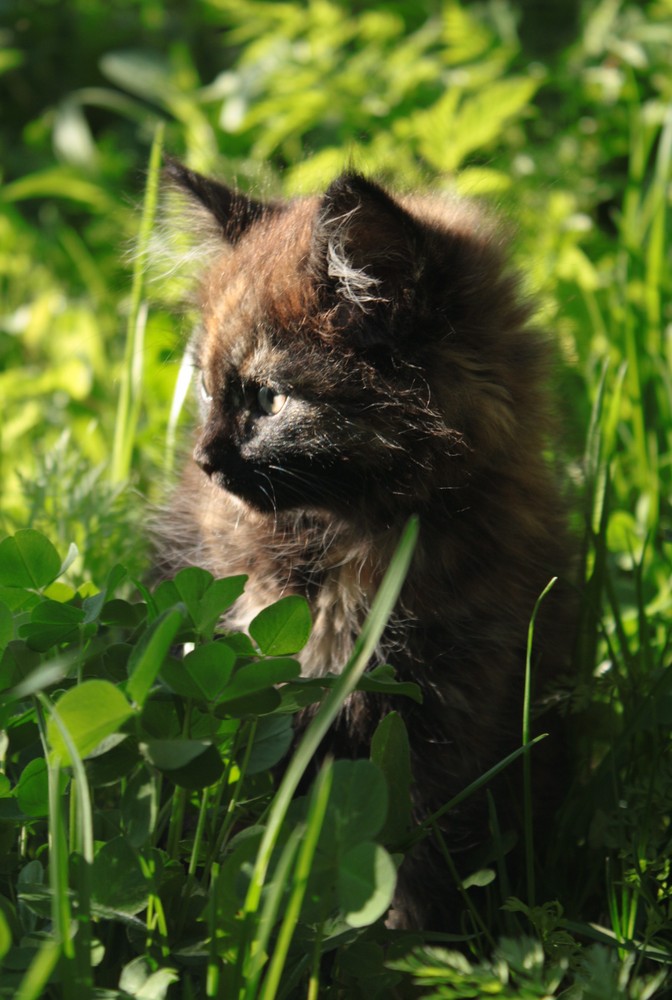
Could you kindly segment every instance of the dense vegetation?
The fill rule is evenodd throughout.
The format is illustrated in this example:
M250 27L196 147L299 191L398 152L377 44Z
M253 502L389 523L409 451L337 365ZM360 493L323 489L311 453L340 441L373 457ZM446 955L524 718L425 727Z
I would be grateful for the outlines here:
M672 989L671 801L672 293L668 243L672 153L672 1L599 0L547 5L520 1L390 0L373 6L336 0L137 0L5 3L0 54L4 186L0 191L0 469L0 764L0 995L19 998L374 997L644 999ZM308 795L291 801L317 741L348 689L357 683L415 698L387 669L361 675L396 595L414 539L411 523L347 673L328 688L300 679L295 658L311 625L299 598L268 608L244 635L215 639L218 617L240 592L243 580L216 581L197 568L147 589L146 504L159 502L177 464L185 389L180 361L188 323L179 276L148 267L160 145L197 167L265 193L317 190L348 162L398 186L454 190L487 198L517 227L517 253L545 323L557 331L565 364L557 377L581 548L580 627L573 670L557 693L572 735L575 780L546 843L528 844L528 877L512 886L501 842L462 886L472 914L459 941L387 932L381 921L393 891L394 861L409 846L407 740L395 714L378 733L370 761L338 762L322 770ZM291 711L321 698L322 706L279 787L269 772L291 745Z

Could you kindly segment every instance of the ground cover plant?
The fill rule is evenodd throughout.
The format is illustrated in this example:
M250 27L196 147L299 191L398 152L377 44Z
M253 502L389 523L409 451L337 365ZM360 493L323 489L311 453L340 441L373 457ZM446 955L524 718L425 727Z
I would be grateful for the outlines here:
M0 540L0 994L10 997L501 997L640 998L669 995L672 982L670 847L672 680L670 669L672 354L668 233L672 148L672 4L607 1L571 4L552 32L530 4L288 2L205 0L189 5L72 2L9 6L0 52L5 176L0 198L0 398L2 402ZM295 658L311 625L298 598L268 608L244 635L220 636L216 621L245 583L189 570L158 586L148 585L147 512L173 477L189 407L181 358L189 323L179 275L151 266L160 145L200 168L268 194L319 189L348 161L396 186L456 190L488 199L518 227L517 250L544 321L557 331L565 361L558 382L581 549L580 620L573 670L556 694L570 726L575 779L553 830L528 849L528 875L515 885L493 855L462 885L472 913L458 940L388 932L381 923L393 889L395 861L422 832L409 828L407 738L394 714L378 732L369 761L333 763L296 791L318 737L350 684L417 698L390 670L361 674L403 577L415 530L411 522L349 670L336 684L302 681ZM319 700L320 712L280 783L272 769L290 748L292 711ZM76 58L63 59L61 38L68 38Z

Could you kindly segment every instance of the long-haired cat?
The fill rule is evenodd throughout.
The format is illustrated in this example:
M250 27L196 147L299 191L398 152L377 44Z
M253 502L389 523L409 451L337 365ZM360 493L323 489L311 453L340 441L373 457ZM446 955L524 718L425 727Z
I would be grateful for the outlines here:
M193 202L194 238L211 249L200 279L201 325L192 344L201 401L201 423L193 455L163 521L162 565L169 572L189 563L204 566L217 576L249 573L247 590L235 607L228 624L242 629L260 609L286 593L304 594L313 610L314 629L301 658L306 676L341 671L409 515L419 515L420 538L396 614L383 639L379 656L422 688L423 705L401 697L394 703L360 692L350 698L332 735L331 749L342 755L366 755L377 723L393 706L404 718L411 742L415 813L419 819L436 809L520 744L526 641L533 605L552 576L567 574L568 550L564 507L556 477L546 458L553 423L547 381L554 354L548 339L529 324L530 312L509 265L506 242L495 225L471 204L434 197L394 197L356 172L342 175L320 196L263 204L170 161L167 176ZM444 859L427 843L402 864L392 924L440 928L455 924L455 895ZM545 600L534 639L537 692L564 663L568 631L560 585ZM443 820L448 846L458 852L488 839L486 810L476 798Z

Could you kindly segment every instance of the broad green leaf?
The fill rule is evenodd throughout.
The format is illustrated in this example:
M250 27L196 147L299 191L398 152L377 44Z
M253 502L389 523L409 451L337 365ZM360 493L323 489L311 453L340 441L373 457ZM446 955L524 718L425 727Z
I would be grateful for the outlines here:
M119 780L119 776L131 774L141 759L137 744L133 739L126 737L99 755L89 756L86 763L87 778L91 787L99 787L116 784ZM107 744L107 740L103 740L99 747ZM121 736L125 734L113 734L110 740L116 735Z
M242 632L226 633L226 643L236 654L238 658L242 659L256 657L257 651L249 636Z
M223 614L243 592L247 577L243 575L217 580L208 572L196 567L186 567L178 572L174 579L161 582L154 592L154 599L160 611L181 602L185 605L191 619L199 634L209 637Z
M252 774L270 769L282 759L291 746L294 736L293 726L289 715L275 715L262 718L258 720L253 743L247 767L247 773Z
M13 536L4 539L0 544L0 585L33 589L39 589L50 583L58 576L61 566L61 560L53 544L41 533L32 529L22 529Z
M48 768L44 757L38 757L28 763L22 772L16 787L16 794L18 803L22 811L27 815L33 817L40 817L48 815L49 811L48 786Z
M163 610L177 603L183 603L193 620L203 596L212 583L214 578L207 570L190 566L182 569L175 575L174 579L163 581L156 589L154 595L158 607Z
M331 855L341 855L360 842L370 839L378 834L386 820L388 799L385 780L379 768L368 760L339 760L334 763L332 785L327 814L320 840L320 850Z
M231 676L236 658L236 654L223 642L214 642L207 645L198 647L184 657L184 666L198 687L201 692L201 697L208 701L218 701Z
M418 684L408 681L400 681L396 679L396 674L393 668L385 663L364 674L357 685L358 690L366 691L379 694L386 694L399 695L410 698L418 703L422 703L422 693Z
M302 677L295 681L284 684L280 690L281 697L282 711L293 714L310 705L321 701L324 696L324 687L320 686L304 685Z
M194 620L199 633L207 636L211 635L223 613L228 610L243 592L245 584L248 578L244 574L214 581L204 595L199 606Z
M160 668L160 678L174 694L186 699L204 700L203 692L196 681L185 667L183 659L177 659L169 656Z
M473 873L462 881L462 885L465 890L473 886L484 887L492 883L496 878L496 874L493 869L484 868Z
M279 690L275 687L268 687L225 701L221 699L216 708L217 717L228 717L240 719L257 716L264 716L275 712L281 703L281 696Z
M142 635L131 656L128 664L129 678L126 688L128 695L133 701L142 706L163 663L183 621L182 607L178 607L165 610L149 627Z
M54 710L60 721L66 728L79 756L84 757L96 748L103 739L116 731L131 715L133 710L125 697L118 688L104 680L92 679L66 691L54 705ZM65 765L72 764L70 754L55 718L51 715L47 724L47 736L54 756L58 756Z
M31 617L31 621L37 623L51 624L68 626L82 622L85 616L83 609L74 606L70 604L64 604L58 601L44 600L34 608Z
M127 964L122 970L119 982L119 986L125 995L136 997L140 1000L165 1000L171 984L179 981L180 977L176 969L163 967L153 972L148 960L141 956Z
M233 700L294 679L300 675L300 664L296 660L288 658L278 658L265 660L240 667L235 673L226 687L221 693L219 699L219 704L225 704Z
M371 759L381 770L386 780L388 799L387 817L379 838L386 844L393 844L402 839L409 830L411 823L411 775L410 748L407 730L399 713L391 712L378 725L371 741Z
M182 739L172 740L150 740L140 744L141 751L148 761L167 775L173 783L179 786L194 789L203 788L215 783L221 776L224 769L221 759L214 746L206 741Z
M31 647L39 651L45 651L55 645L70 642L78 638L81 626L85 625L85 611L71 604L65 604L52 600L44 600L34 607L31 616L31 620L20 627L19 632ZM85 634L95 634L95 625L86 625Z
M144 621L147 615L147 605L141 602L132 604L119 598L114 598L105 603L101 611L101 620L103 624L118 625L126 628L133 629Z
M64 604L73 600L77 595L76 589L60 580L56 580L43 589L43 597Z
M396 884L396 870L391 857L380 845L365 841L352 848L341 858L338 871L337 889L339 905L348 924L356 928L368 926L384 915L391 904Z
M274 656L281 656L298 652L306 643L310 634L311 624L310 612L307 603L303 597L296 595L290 595L281 599L259 613L250 623L249 632L263 654Z
M222 690L228 682L237 656L226 643L216 642L202 646L198 646L181 660L172 658L168 659L161 668L161 678L174 692L184 697L205 701L217 701Z
M0 585L0 598L10 609L14 613L21 611L29 611L39 603L41 599L40 595L33 591L17 587Z
M151 885L144 875L137 853L124 837L119 836L112 839L101 846L94 859L91 876L92 900L107 910L130 915L138 914L146 906Z

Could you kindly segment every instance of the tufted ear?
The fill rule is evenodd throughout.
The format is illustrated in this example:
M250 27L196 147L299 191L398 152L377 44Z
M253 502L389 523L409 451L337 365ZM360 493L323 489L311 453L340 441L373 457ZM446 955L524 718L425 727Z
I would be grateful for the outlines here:
M422 269L420 250L422 235L417 222L391 197L378 185L355 173L345 173L332 183L323 197L314 229L310 262L313 273L320 284L366 312L376 303L399 303L411 295L417 276Z
M234 191L219 182L191 170L175 159L167 158L164 169L164 176L170 185L187 193L217 227L219 233L227 242L235 243L250 225L262 217L272 206L248 198L245 194Z

